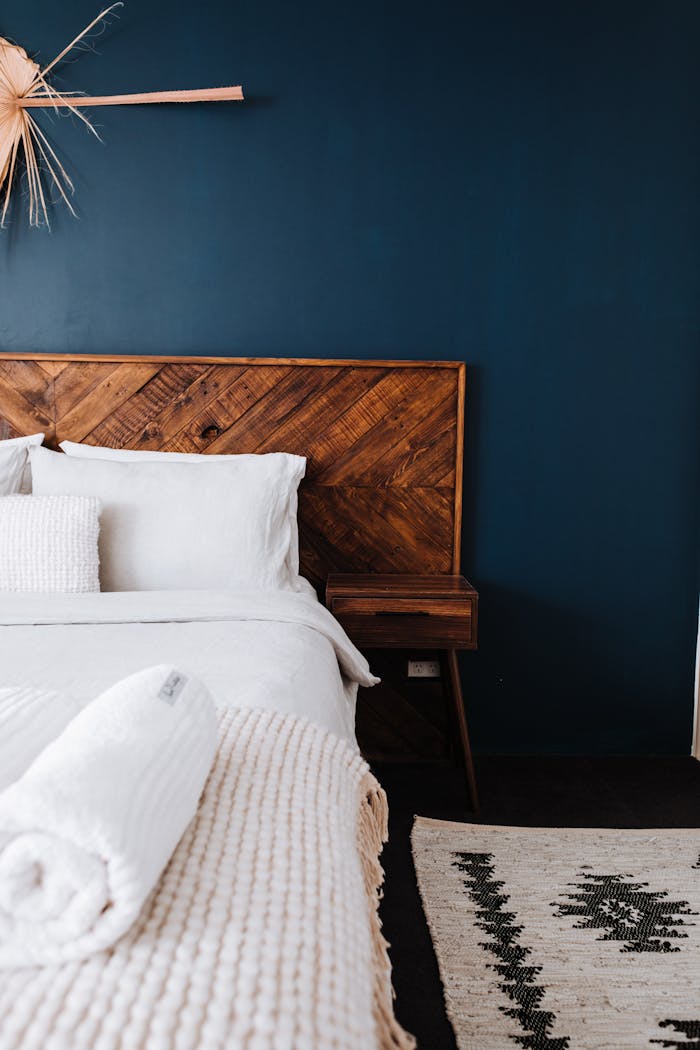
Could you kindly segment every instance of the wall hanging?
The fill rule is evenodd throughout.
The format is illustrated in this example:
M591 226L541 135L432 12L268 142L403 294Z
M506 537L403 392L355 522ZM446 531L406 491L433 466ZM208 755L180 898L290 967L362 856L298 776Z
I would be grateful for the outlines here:
M88 96L77 91L59 92L47 80L48 74L82 42L94 28L123 4L118 2L105 9L43 69L29 57L24 49L0 37L0 200L4 188L4 200L0 217L0 224L4 225L10 203L14 181L20 162L24 160L28 189L29 222L31 226L48 225L47 194L42 176L42 165L48 185L55 187L73 215L75 215L70 199L74 189L72 182L49 142L29 110L35 108L67 109L72 112L98 137L95 128L80 107L153 103L231 101L243 99L242 86L98 96Z

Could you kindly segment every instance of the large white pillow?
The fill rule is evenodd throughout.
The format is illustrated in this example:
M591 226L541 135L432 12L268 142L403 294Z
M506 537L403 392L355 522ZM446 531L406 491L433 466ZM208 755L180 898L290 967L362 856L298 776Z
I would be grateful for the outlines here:
M28 448L41 445L44 439L44 433L32 435L0 440L0 495L31 491L31 472L28 455Z
M88 592L99 591L98 536L99 532L99 499L82 496L51 496L13 495L0 498L0 591L27 592Z
M77 458L39 448L31 451L34 492L41 494L69 493L96 496L101 500L100 559L103 591L231 588L235 589L300 589L298 552L295 548L297 489L305 470L305 458L283 453L231 456L224 462L118 462Z
M138 450L114 448L106 446L97 446L65 440L60 443L59 447L66 454L77 458L106 460L126 462L145 461L209 463L214 462L229 461L233 458L232 454L213 454L170 452L164 452L153 450Z

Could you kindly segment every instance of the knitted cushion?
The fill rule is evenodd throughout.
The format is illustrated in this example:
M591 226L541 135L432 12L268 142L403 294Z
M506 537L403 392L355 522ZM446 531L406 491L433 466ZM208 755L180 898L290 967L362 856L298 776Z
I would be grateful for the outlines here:
M0 498L0 591L69 592L86 592L99 591L98 520L100 505L98 498L82 496L43 496L13 495Z

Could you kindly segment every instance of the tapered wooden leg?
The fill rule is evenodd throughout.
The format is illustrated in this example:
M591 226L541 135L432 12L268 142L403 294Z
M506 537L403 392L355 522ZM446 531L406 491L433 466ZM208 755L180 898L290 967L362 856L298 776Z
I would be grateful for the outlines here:
M461 751L464 765L471 808L474 813L478 812L479 804L473 760L470 743L467 721L456 650L447 650L445 654L445 660L447 675L447 685L458 731Z

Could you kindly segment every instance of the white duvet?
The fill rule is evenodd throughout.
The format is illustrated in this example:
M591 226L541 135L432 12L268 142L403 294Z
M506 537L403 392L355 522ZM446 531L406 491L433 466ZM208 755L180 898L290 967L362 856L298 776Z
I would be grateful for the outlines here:
M314 597L289 592L165 591L64 595L0 594L0 686L17 684L68 692L83 704L126 675L157 663L171 663L200 677L209 688L218 707L255 707L301 715L353 743L357 686L375 684L366 661L327 610Z

